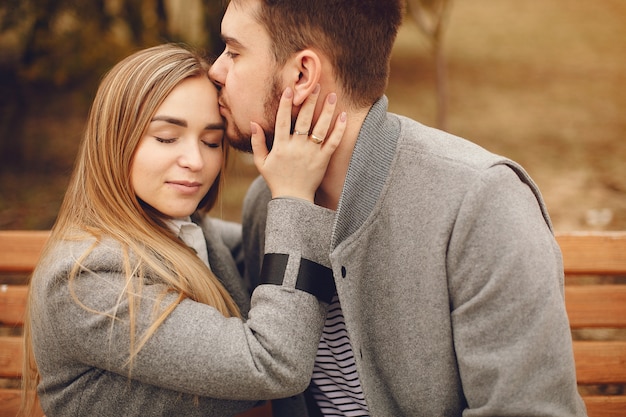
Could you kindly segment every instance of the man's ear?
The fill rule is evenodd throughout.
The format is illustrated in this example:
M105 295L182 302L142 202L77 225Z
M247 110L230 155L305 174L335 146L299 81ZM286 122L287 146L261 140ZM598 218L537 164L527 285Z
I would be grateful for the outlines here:
M293 102L295 106L300 106L313 91L321 78L321 61L319 55L315 52L309 49L305 49L297 54L295 58L295 63L298 73L298 77L294 86L294 97Z

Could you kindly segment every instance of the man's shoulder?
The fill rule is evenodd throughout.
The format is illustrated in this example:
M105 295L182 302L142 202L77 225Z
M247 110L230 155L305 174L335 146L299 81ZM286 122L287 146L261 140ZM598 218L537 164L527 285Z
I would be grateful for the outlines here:
M271 192L262 176L259 176L253 180L247 191L243 201L242 210L242 220L245 236L247 228L254 224L264 224L267 213L267 205L271 198Z
M435 128L426 125L404 116L396 115L399 119L401 128L399 144L400 148L413 151L419 154L421 158L434 159L467 166L480 170L511 161L507 158L494 153L469 139Z
M244 210L251 205L255 206L263 202L268 203L271 199L271 193L269 188L263 177L259 175L253 180L248 189L245 195L243 204Z

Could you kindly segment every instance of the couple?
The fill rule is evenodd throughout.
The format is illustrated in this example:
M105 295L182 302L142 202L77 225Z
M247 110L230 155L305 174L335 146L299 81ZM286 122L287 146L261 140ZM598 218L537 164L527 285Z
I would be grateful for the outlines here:
M37 388L46 415L80 415L229 416L272 398L275 416L349 415L354 416L584 416L585 410L577 391L569 328L563 300L563 274L560 255L540 193L521 167L466 141L387 112L386 87L391 49L403 14L401 0L336 1L332 0L231 0L223 19L221 32L227 48L208 71L220 95L205 75L205 64L181 48L165 46L141 52L120 63L105 78L96 97L75 171L50 242L32 280L27 335L30 363L25 379L27 392ZM252 184L244 202L243 241L236 226L202 216L216 198L224 156L223 133L234 147L253 152L261 177Z

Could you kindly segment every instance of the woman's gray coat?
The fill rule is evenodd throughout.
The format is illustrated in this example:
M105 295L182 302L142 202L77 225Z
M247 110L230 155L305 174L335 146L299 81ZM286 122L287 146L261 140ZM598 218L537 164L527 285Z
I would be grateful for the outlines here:
M180 303L136 356L131 371L128 366L129 348L128 305L124 301L117 306L124 283L122 257L118 243L105 238L84 261L82 270L72 286L84 306L80 306L72 299L67 277L76 260L92 242L65 242L56 246L44 258L34 274L32 331L36 360L42 377L38 389L43 410L48 417L89 416L173 416L230 416L253 406L261 400L289 396L305 390L310 377L327 305L306 292L295 289L288 279L278 285L262 285L254 291L247 322L234 318L226 318L213 308L187 299ZM243 288L238 268L231 251L239 258L241 228L207 220L204 225L211 269L224 283L245 313L249 308L247 291ZM137 334L141 335L151 325L154 300L162 293L164 286L156 279L144 287L138 315ZM285 247L277 248L281 253L291 254L289 247L300 247L298 255L289 258L295 266L307 252L307 242L316 240L309 234L301 245L298 232L291 228L283 231ZM165 301L172 301L176 294L170 294Z

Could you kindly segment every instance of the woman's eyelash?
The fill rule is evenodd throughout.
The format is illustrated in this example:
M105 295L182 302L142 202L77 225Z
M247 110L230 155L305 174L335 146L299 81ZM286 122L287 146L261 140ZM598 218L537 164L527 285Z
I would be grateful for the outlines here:
M164 143L172 143L177 139L175 138L164 138L156 137L155 135L155 139L159 142Z
M158 142L162 143L167 144L175 142L178 138L163 138L155 136L154 137ZM217 148L221 147L221 143L210 142L208 141L203 141L204 145L210 148Z

